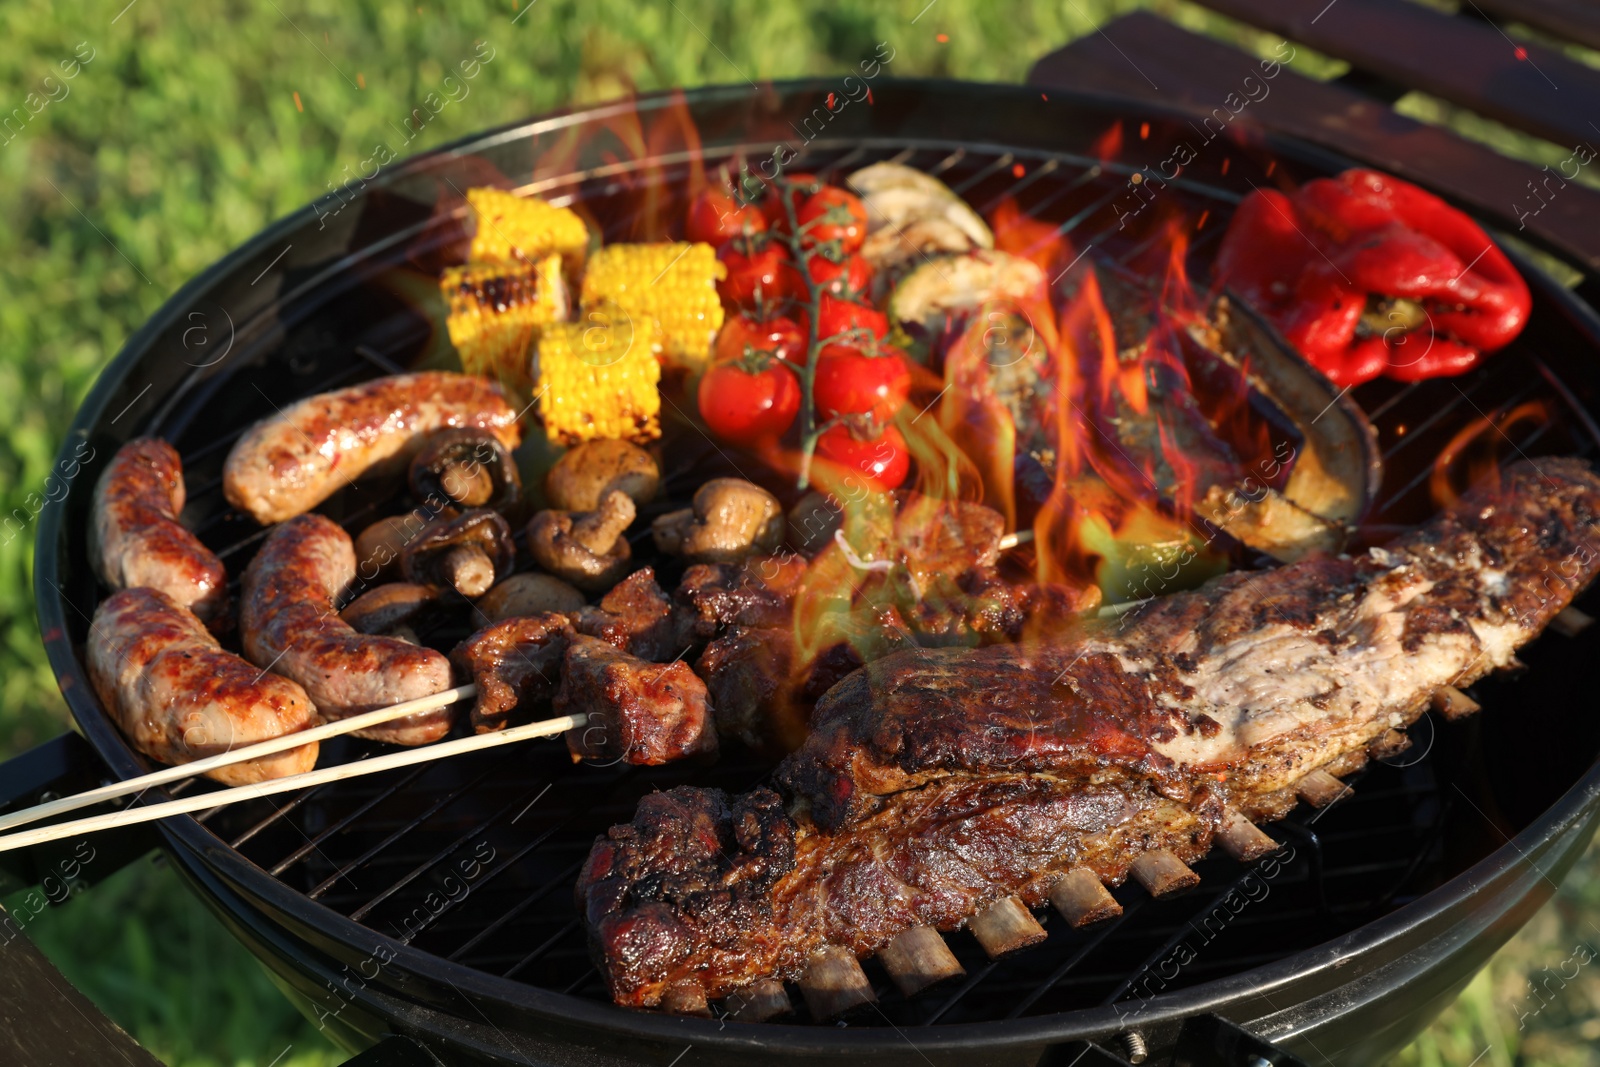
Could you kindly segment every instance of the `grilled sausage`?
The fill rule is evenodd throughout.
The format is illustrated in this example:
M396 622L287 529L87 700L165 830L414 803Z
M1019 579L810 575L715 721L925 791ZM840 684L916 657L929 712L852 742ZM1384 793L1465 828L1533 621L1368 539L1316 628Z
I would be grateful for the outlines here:
M245 656L258 665L300 683L325 717L340 718L443 691L451 686L451 668L445 655L393 637L360 634L340 618L336 604L355 579L356 563L352 540L342 528L321 515L304 515L281 524L268 536L244 576L239 620ZM360 732L356 735L410 746L434 741L448 732L453 712L448 708L422 713Z
M101 703L138 750L163 763L182 764L311 727L319 722L310 698L296 682L265 671L224 650L196 616L165 593L150 587L119 591L101 603L94 616L88 650L90 678ZM317 760L318 744L313 743L217 769L207 775L228 785L242 785L309 771Z
M95 486L90 529L92 565L101 581L113 591L142 586L158 590L191 611L214 630L222 629L227 617L226 577L223 563L177 520L186 498L180 456L171 445L157 437L132 439L117 452Z
M388 377L308 398L255 425L233 446L224 468L224 491L229 502L266 526L304 513L365 473L385 473L404 465L425 434L448 427L474 427L491 433L511 450L521 441L517 414L498 385L483 378L448 372L426 372Z

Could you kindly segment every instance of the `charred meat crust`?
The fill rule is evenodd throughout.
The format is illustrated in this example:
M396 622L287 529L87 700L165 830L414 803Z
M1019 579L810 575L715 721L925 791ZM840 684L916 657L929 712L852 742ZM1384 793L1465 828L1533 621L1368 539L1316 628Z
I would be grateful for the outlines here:
M646 661L597 638L575 634L568 643L553 707L557 715L587 714L587 724L567 732L568 745L574 759L609 759L644 765L656 765L694 756L711 756L717 751L717 738L705 683L682 661L660 664Z
M599 968L619 1004L653 1006L673 983L694 982L715 998L763 977L797 978L812 950L831 943L865 955L910 926L955 927L993 900L1016 892L1035 905L1057 874L1079 866L1114 884L1146 850L1166 848L1187 862L1205 853L1228 805L1258 820L1280 816L1294 803L1293 783L1312 768L1347 773L1374 751L1392 750L1440 684L1463 684L1506 662L1583 588L1600 568L1600 479L1580 460L1545 460L1508 469L1498 484L1475 491L1423 528L1359 559L1318 559L1263 573L1227 575L1196 592L1167 597L1133 619L1085 627L1049 649L910 650L892 655L836 685L819 706L817 730L779 775L795 792L786 808L771 788L734 796L684 787L644 799L635 820L598 840L578 886ZM1036 715L1003 692L1014 685L1041 702ZM1028 681L1023 663L1044 679Z
M472 676L479 692L470 718L476 733L494 732L509 726L513 710L529 721L554 698L563 657L573 633L569 618L556 612L508 619L472 634L453 650L451 659L459 669Z
M112 591L143 586L161 591L215 630L227 628L228 602L224 564L178 521L186 499L181 460L175 448L157 437L134 438L119 449L96 484L90 528L92 562L98 577Z

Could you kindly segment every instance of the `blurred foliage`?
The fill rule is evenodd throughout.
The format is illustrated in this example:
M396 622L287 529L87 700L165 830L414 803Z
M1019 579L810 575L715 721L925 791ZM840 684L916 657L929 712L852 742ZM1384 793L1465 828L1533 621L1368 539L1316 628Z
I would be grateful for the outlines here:
M761 5L694 1L550 0L413 4L363 0L336 6L281 0L260 4L95 0L86 6L14 0L0 7L0 123L0 216L0 498L0 755L20 751L63 728L66 718L40 646L30 593L32 537L65 428L97 372L144 320L186 280L272 221L345 181L381 142L402 156L546 109L658 88L843 72L886 40L897 50L889 74L1019 81L1036 55L1140 6L1265 56L1276 39L1177 0L779 0ZM165 868L139 864L31 922L28 929L72 980L171 1065L310 1067L340 1060L312 1026L300 1020L246 954ZM1592 1064L1600 985L1588 969L1520 1031L1517 1012L1529 976L1561 963L1600 912L1592 880L1579 875L1403 1059L1406 1064L1464 1064L1492 1044L1496 1063ZM1407 101L1411 111L1545 163L1553 150L1426 101ZM423 98L473 57L484 61L465 93L417 128ZM1300 47L1293 66L1313 77L1337 76L1345 66Z

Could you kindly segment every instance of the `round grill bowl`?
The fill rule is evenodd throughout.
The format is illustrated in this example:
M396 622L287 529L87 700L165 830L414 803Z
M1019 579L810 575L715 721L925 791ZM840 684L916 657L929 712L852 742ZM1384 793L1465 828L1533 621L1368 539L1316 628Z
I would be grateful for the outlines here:
M1173 1046L1184 1020L1214 1012L1315 1061L1375 1063L1410 1039L1550 895L1595 828L1600 724L1588 715L1587 668L1600 650L1599 626L1573 639L1547 635L1525 651L1526 675L1476 687L1485 712L1464 724L1417 723L1415 749L1355 778L1355 796L1319 815L1302 810L1270 831L1292 849L1253 871L1217 857L1200 862L1201 888L1155 902L1124 886L1122 919L1072 932L1052 915L1045 945L992 965L964 933L948 939L969 971L965 982L905 1001L871 962L880 1006L835 1027L797 1018L761 1025L626 1011L610 1004L588 958L570 891L577 866L597 832L628 817L643 792L685 782L748 789L766 769L734 758L708 771L574 768L552 741L164 821L162 842L188 881L315 1020L352 1049L393 1031L416 1035L449 1062L669 1064L691 1047L697 1063L802 1062L869 1056L881 1064L1070 1062L1083 1042L1137 1029L1155 1053ZM1105 98L932 80L857 84L818 81L658 96L520 123L414 158L283 220L185 286L112 361L80 411L61 455L86 461L74 493L41 516L36 575L40 620L52 664L77 724L119 779L150 769L103 715L88 685L82 654L98 592L86 558L90 486L117 447L139 433L166 435L183 453L191 500L184 517L239 575L263 533L221 500L220 464L241 428L301 396L406 368L448 365L434 273L460 253L464 189L503 176L516 188L578 203L614 240L658 237L655 220L678 220L696 142L711 167L741 151L756 166L783 145L797 168L837 174L888 157L936 172L983 211L1009 195L1029 214L1058 224L1076 248L1126 262L1160 248L1169 212L1200 220L1190 265L1203 271L1234 203L1252 186L1337 172L1349 163L1295 142L1210 140L1182 114ZM1525 337L1468 377L1413 386L1377 382L1354 394L1378 426L1386 473L1370 539L1431 514L1425 476L1442 445L1471 421L1537 400L1547 417L1508 429L1518 452L1588 454L1599 445L1600 324L1588 306L1525 263L1536 300ZM1183 141L1199 150L1180 179L1134 187L1127 175L1160 166ZM381 513L382 500L351 491L321 509L352 527ZM1122 122L1122 158L1097 160L1103 134ZM329 759L352 759L373 746L330 744Z

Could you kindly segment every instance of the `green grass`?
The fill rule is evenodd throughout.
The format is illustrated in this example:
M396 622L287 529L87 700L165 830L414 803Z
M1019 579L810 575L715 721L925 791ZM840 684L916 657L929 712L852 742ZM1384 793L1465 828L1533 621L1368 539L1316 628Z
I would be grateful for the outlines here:
M843 72L886 40L897 50L889 73L1018 81L1041 49L1088 32L1113 15L1141 6L1255 49L1271 40L1184 3L1123 0L936 0L791 0L748 3L539 0L519 17L517 0L317 5L288 0L260 4L101 0L82 6L13 0L0 8L0 118L56 95L0 149L0 449L0 755L20 751L64 728L65 714L40 648L30 592L34 518L68 420L97 373L133 330L187 279L271 221L327 191L382 143L399 144L396 128L480 42L494 51L463 99L448 105L406 148L412 152L551 107L663 87ZM173 1065L312 1067L341 1059L283 1000L256 965L164 869L143 862L32 922L27 930L74 981L152 1050ZM1482 1063L1588 1064L1600 1033L1600 966L1591 965L1520 1031L1527 977L1561 964L1578 940L1600 941L1593 855L1564 891L1401 1061L1407 1064L1465 1064L1491 1045ZM1545 162L1552 148L1421 102L1415 112ZM1295 66L1317 77L1337 74L1342 66L1301 48ZM63 84L58 64L76 53L93 58Z

